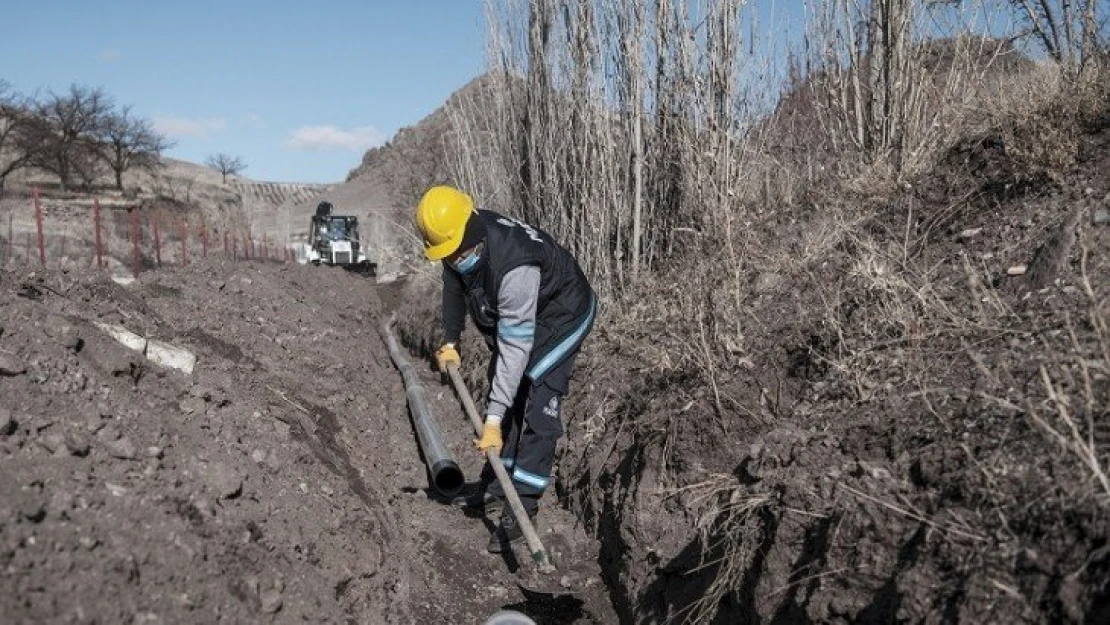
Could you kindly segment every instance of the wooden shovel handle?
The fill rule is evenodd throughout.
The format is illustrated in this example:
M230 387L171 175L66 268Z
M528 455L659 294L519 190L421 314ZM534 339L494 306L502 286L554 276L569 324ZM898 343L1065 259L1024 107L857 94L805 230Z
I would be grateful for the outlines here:
M526 540L534 562L541 570L553 568L546 551L535 530L512 483L511 479L500 460L499 450L488 449L487 458L499 481L512 511ZM456 364L450 362L447 366L447 371L466 412L471 420L477 436L482 436L483 421Z

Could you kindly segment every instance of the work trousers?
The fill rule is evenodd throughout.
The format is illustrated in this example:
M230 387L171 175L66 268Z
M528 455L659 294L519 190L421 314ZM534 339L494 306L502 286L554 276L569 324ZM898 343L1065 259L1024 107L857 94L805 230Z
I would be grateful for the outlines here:
M551 481L557 443L565 431L559 414L562 400L568 390L570 378L577 353L577 348L536 384L526 377L522 381L513 402L502 421L502 435L504 443L501 452L501 461L509 475L525 509L530 516L535 514L541 497ZM503 498L504 492L488 462L482 471L481 482L490 494Z

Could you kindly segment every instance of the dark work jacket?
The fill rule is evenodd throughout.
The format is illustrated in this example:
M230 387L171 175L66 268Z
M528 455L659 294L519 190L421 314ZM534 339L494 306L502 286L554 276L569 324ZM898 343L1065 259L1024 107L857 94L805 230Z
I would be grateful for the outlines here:
M444 291L442 315L447 341L458 343L467 312L491 349L496 349L498 313L498 295L503 277L512 270L523 265L537 265L541 273L535 333L527 370L530 378L538 362L558 347L563 348L572 334L583 335L592 321L595 299L591 286L575 259L546 232L492 211L479 210L478 215L487 225L486 247L479 264L469 274L461 275L444 262L443 271Z

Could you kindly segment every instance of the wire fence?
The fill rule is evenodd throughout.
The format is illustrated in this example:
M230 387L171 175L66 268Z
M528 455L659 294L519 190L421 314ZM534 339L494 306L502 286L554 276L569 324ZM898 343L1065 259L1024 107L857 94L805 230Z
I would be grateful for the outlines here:
M259 234L251 227L207 218L197 213L187 213L115 200L45 200L35 188L28 197L5 202L6 210L0 213L0 261L5 265L76 266L128 271L135 277L144 271L167 265L187 266L190 262L216 255L232 260L282 262L293 262L296 246L289 236L276 237L268 233Z

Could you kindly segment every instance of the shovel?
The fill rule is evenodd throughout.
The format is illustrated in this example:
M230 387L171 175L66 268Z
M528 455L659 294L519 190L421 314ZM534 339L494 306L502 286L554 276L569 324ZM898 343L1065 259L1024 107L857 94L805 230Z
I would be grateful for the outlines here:
M556 570L549 557L524 508L507 472L500 459L498 450L490 449L486 451L488 462L494 471L514 515L521 529L534 563L540 572L546 574L555 572ZM482 435L483 421L459 371L458 366L450 362L447 366L447 371L478 436Z

